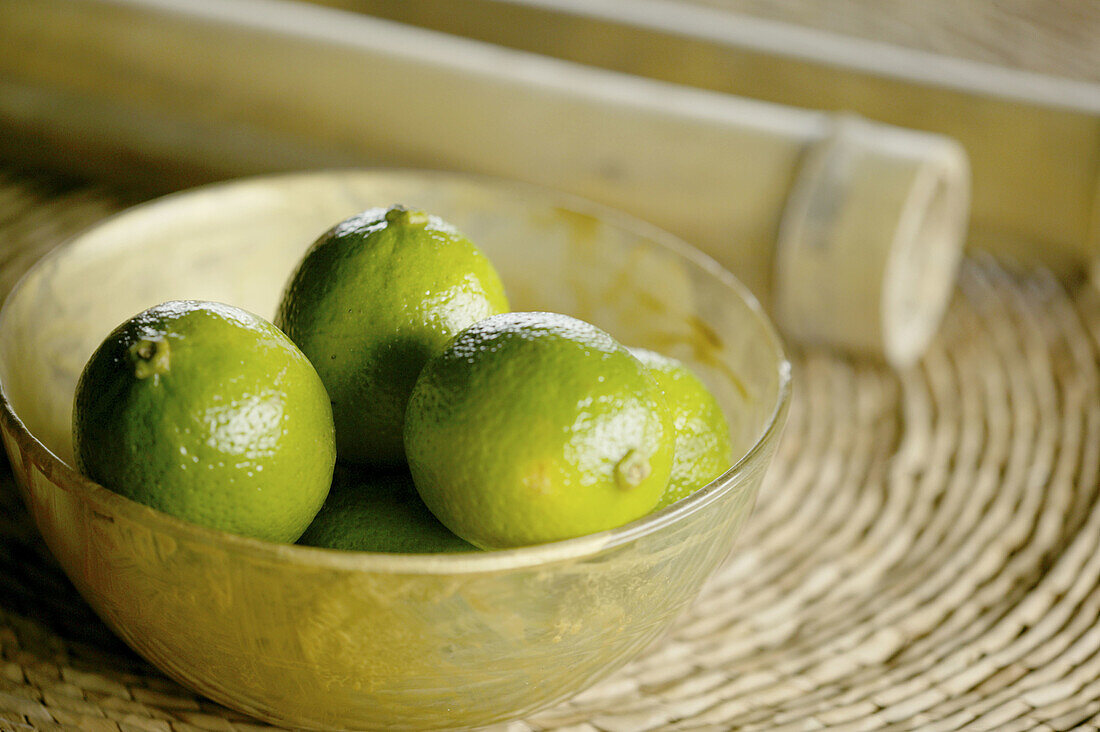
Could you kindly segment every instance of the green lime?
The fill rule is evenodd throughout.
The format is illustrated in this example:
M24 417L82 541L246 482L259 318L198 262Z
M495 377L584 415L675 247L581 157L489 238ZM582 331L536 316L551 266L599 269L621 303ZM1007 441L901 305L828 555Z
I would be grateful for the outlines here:
M696 374L678 360L646 349L632 348L630 352L643 363L664 394L667 405L672 415L675 432L675 455L668 489L658 505L658 509L671 504L709 483L732 466L733 458L729 427L722 410L716 399Z
M331 398L336 428L338 454L342 460L378 465L400 464L404 460L402 433L406 404L417 375L426 360L440 351L451 337L471 323L509 309L503 286L493 266L469 240L438 218L399 207L372 209L336 225L311 247L291 277L275 321L313 362Z
M329 489L335 458L334 426L326 392L312 365L285 335L264 319L232 306L213 302L170 301L146 310L117 327L96 350L81 374L74 401L73 438L78 469L95 481L130 498L186 520L238 534L292 543L303 532L320 508Z
M422 502L407 470L381 475L351 466L337 465L331 490L319 513L299 540L298 544L353 551L408 553L428 553L476 551L474 547L456 536L437 520Z
M487 318L467 328L425 365L410 398L405 427L406 452L417 489L429 509L458 536L481 548L502 548L569 538L619 526L651 512L666 489L673 459L673 426L661 393L640 362L605 332L586 322L553 313L507 313Z

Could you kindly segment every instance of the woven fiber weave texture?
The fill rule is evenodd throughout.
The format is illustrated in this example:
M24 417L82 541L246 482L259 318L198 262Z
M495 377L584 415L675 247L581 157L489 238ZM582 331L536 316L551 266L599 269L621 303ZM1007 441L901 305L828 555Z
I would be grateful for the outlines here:
M561 706L501 728L509 730L813 730L1100 729L1100 368L1100 296L1089 287L1071 287L1042 272L1013 273L991 259L967 261L954 302L935 345L919 365L902 373L817 351L795 351L795 395L787 431L755 512L730 559L668 636L610 679ZM94 617L50 557L21 507L5 462L0 473L0 730L237 730L270 729L185 690L135 656ZM32 262L76 230L141 198L140 194L0 173L0 293Z

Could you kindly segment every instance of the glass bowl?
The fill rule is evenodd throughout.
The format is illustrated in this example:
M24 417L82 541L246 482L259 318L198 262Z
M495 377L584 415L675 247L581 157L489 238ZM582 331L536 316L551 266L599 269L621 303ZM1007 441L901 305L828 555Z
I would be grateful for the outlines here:
M248 179L200 188L146 203L104 221L46 256L14 288L0 313L0 426L23 499L53 553L92 608L128 644L171 677L225 705L274 723L318 729L467 728L517 718L565 699L619 668L665 632L725 556L749 513L786 417L790 371L777 335L751 294L713 262L658 229L582 201L514 184L449 174L381 170L316 172ZM627 345L651 348L687 361L713 389L729 419L738 462L710 485L677 504L616 529L562 542L486 553L425 555L356 553L268 543L195 526L124 498L82 477L73 469L69 419L76 380L88 356L113 327L151 304L178 298L219 300L271 318L285 281L309 244L332 224L363 209L395 203L425 209L450 221L480 246L500 271L515 310L554 310L592 321Z

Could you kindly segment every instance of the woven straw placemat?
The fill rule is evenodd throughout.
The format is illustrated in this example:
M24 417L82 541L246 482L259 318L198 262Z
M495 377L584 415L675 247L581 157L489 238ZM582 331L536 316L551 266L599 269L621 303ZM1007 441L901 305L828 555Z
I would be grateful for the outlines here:
M1070 288L1041 272L1011 273L995 262L969 260L941 335L920 365L903 373L818 352L795 352L796 386L789 425L755 513L732 556L668 636L615 676L556 708L502 730L817 730L1036 730L1100 729L1100 391L1100 297L1089 287ZM271 728L214 704L173 683L131 652L87 609L28 523L4 462L0 471L0 730L246 730ZM41 254L78 229L141 198L138 194L0 173L0 295Z

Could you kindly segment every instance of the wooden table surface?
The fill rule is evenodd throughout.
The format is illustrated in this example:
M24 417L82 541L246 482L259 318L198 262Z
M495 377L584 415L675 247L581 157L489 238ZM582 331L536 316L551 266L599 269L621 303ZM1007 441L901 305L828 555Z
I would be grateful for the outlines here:
M1100 82L1100 3L1089 0L1010 0L999 3L992 0L815 0L681 0L686 4L729 10L764 19L779 21L862 39L877 41L994 65L1089 82Z
M527 43L539 44L539 32L521 26L532 8L606 17L623 14L624 5L634 5L631 14L654 17L668 13L710 10L896 46L1030 72L1086 82L1100 82L1100 4L1091 0L873 0L664 0L618 3L614 0L465 0L466 4L485 7L502 19L493 34L496 41L527 35ZM450 31L478 35L466 19L473 14L467 7L460 13L448 12L446 5L435 0L311 0L320 4L334 6Z

